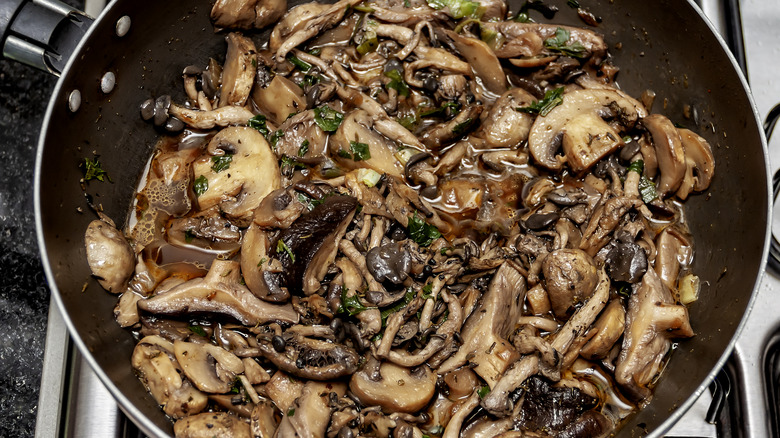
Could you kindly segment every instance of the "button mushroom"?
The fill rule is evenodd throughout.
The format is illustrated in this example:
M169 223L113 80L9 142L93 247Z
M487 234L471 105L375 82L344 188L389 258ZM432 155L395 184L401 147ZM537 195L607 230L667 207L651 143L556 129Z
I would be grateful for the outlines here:
M606 356L623 333L625 325L625 310L622 304L619 300L612 300L596 321L588 336L592 336L590 340L586 343L580 351L580 355L587 359L592 360L604 358Z
M177 438L209 438L217 436L227 438L248 438L252 437L250 426L246 421L234 415L224 412L207 412L180 419L174 425L174 433Z
M128 282L134 271L135 261L135 254L125 237L111 224L102 220L94 220L89 225L85 233L85 240L87 261L93 274L103 288L112 293L121 293L126 290Z
M334 406L330 402L332 394L335 398L344 396L346 388L344 383L326 383L309 381L305 384L299 396L285 413L275 433L275 437L298 437L325 438L327 429Z
M381 174L385 173L403 179L404 166L395 156L397 148L393 143L373 129L374 120L366 111L358 109L347 114L335 134L330 137L329 146L331 156L335 158L339 164L348 169L354 169L364 167L370 168Z
M646 111L640 102L615 89L588 89L572 91L563 95L563 103L553 109L545 116L539 116L534 123L529 134L528 143L531 154L539 164L552 170L560 170L563 163L571 159L567 156L555 156L559 145L557 140L565 126L579 116L586 114L592 114L602 117L615 113L612 108L619 108L619 118L622 124L629 127L640 118L646 117Z
M232 353L214 344L186 342L176 340L173 345L176 358L183 372L192 383L199 389L207 393L219 394L229 392L237 374L243 373L244 369L242 361Z
M485 139L488 145L495 148L504 147L517 148L523 141L527 139L533 122L533 117L529 114L517 111L517 107L526 107L536 100L533 95L520 88L514 88L503 93L490 109L486 116L482 114L484 119L477 135Z
M562 143L567 162L573 171L579 173L589 168L603 158L624 145L619 133L596 114L586 113L575 117L564 125Z
M366 406L379 405L386 413L401 412L414 413L425 407L434 395L436 384L436 373L432 372L428 366L424 364L413 369L399 366L392 363L381 363L376 373L369 373L367 369L372 368L367 366L353 375L349 385L351 392Z
M259 206L265 196L280 187L281 178L276 158L265 138L257 130L246 127L230 127L220 131L213 137L208 146L208 154L193 162L193 168L196 184L205 180L206 190L197 190L199 209L204 210L217 205L229 217L243 223L247 222L251 219L252 211Z
M255 297L247 288L240 283L241 276L238 262L215 260L206 277L193 279L179 285L166 292L138 302L139 309L157 314L217 313L235 318L243 324L249 326L275 321L279 322L296 323L299 317L290 305L275 305L264 302Z
M576 249L559 249L549 254L545 259L542 266L547 291L553 311L557 317L564 318L572 307L578 303L584 301L592 295L598 282L598 271L592 258L582 250Z

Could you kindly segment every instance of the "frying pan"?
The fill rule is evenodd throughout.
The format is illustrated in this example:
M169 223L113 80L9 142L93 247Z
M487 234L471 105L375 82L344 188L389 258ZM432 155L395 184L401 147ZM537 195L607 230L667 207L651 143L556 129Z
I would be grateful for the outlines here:
M149 436L171 435L171 424L131 371L130 358L135 342L129 332L120 328L112 318L116 297L105 292L90 276L83 241L84 230L95 215L89 213L87 198L121 224L127 217L136 186L159 134L140 118L138 107L147 98L171 93L175 101L184 101L180 73L187 64L205 65L211 55L218 58L225 52L224 35L214 33L208 18L212 0L115 0L87 30L87 20L77 17L86 33L63 70L48 107L38 147L35 177L35 204L38 239L49 284L76 345L126 413ZM579 0L582 5L604 20L596 29L603 34L620 69L619 84L634 97L649 89L658 93L654 109L695 130L712 144L717 164L716 176L708 192L687 201L685 218L693 233L697 252L692 269L702 279L702 294L689 310L696 337L679 343L649 405L624 423L619 436L660 435L679 419L708 385L727 358L752 303L768 251L771 197L765 140L745 80L722 41L691 1ZM83 175L77 164L96 153L112 182L89 182L83 191L80 184ZM23 0L5 0L0 7L0 35L14 14L13 8L25 5ZM48 55L21 55L24 44L15 44L14 52L47 68L66 59ZM582 26L564 0L547 2L561 8L554 21ZM33 5L50 4L50 0L34 0ZM53 39L57 32L38 32ZM308 0L290 0L290 7ZM521 1L509 6L516 11Z

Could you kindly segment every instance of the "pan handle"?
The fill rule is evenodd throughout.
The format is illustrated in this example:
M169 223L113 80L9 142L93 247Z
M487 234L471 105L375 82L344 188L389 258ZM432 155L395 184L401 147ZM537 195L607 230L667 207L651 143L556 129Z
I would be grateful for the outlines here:
M773 231L770 247L768 262L768 266L776 275L780 275L780 242L775 236ZM768 142L772 135L775 126L780 116L780 103L770 110L767 116L763 126L765 133ZM780 169L773 176L772 180L773 192L773 202L777 201L778 194L780 194Z
M12 59L32 66L57 76L61 73L71 55L91 24L94 20L81 12L58 0L1 0L0 5L0 46L3 58Z

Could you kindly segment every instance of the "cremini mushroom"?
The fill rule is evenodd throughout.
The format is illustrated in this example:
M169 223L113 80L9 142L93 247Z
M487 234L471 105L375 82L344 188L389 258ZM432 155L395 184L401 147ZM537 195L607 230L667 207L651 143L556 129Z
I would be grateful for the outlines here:
M651 135L658 162L660 175L658 181L658 192L660 196L665 197L676 191L682 183L686 170L685 153L679 131L669 119L662 115L652 114L643 118L642 122Z
M280 187L280 175L277 161L267 141L257 130L246 127L232 127L221 130L211 140L207 149L208 153L193 163L198 203L202 211L217 205L227 216L246 224L251 219L253 210L259 206L263 198Z
M350 391L363 403L368 406L379 405L386 413L401 412L414 413L425 407L434 395L436 383L436 374L431 372L430 368L424 364L412 369L385 362L378 365L378 369L374 372L372 366L367 366L353 375L349 383Z
M218 346L208 343L200 343L186 342L176 340L173 345L176 358L183 372L192 383L199 389L207 393L219 394L228 392L232 386L236 376L244 372L244 366L241 360L233 354Z
M272 321L296 323L299 317L290 304L282 305L270 304L258 299L244 286L240 283L241 275L238 262L215 260L206 277L193 279L179 285L166 292L138 302L139 309L156 314L173 314L214 313L229 316L249 326Z
M339 398L345 394L346 388L345 383L328 383L309 381L303 387L299 396L285 413L274 435L278 437L302 437L325 438L331 414L334 408L330 402L331 398Z
M583 251L578 249L560 249L550 253L545 259L542 266L546 288L553 311L558 318L565 317L570 308L590 297L593 293L598 283L598 270L595 263L591 257Z
M516 148L527 139L533 122L533 117L529 114L517 111L517 107L526 107L536 100L531 94L521 88L514 88L503 93L487 113L483 115L482 125L476 135L483 137L488 145L495 148Z
M618 118L622 125L629 127L639 119L647 115L646 111L640 102L617 89L588 89L571 91L563 94L563 100L562 104L554 108L545 116L539 116L533 124L529 134L528 143L531 154L539 164L553 170L560 170L563 163L571 159L567 156L556 155L560 143L558 139L565 126L580 116L586 114L593 114L600 117L604 117L614 113L613 107L619 111ZM604 153L610 152L606 148Z
M123 235L116 228L113 224L102 220L94 220L89 225L85 233L85 240L87 261L93 274L97 279L101 286L108 291L116 294L124 292L133 273L135 264L135 253Z
M174 426L174 432L177 438L208 438L214 436L236 438L248 438L252 437L251 429L249 423L235 415L223 412L206 412L200 414L194 415L177 420Z
M700 192L706 190L709 186L714 174L715 162L711 147L707 141L696 133L684 128L679 128L678 131L680 135L685 156L686 169L684 177L682 182L676 193L680 199L685 200L691 192Z

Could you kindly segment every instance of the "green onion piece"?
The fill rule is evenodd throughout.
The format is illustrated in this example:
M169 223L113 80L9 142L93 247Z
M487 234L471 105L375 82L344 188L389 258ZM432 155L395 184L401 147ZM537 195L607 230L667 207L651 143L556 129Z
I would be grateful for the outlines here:
M372 169L364 168L358 169L356 174L358 180L362 182L368 187L374 187L379 181L382 175Z
M387 88L391 88L396 90L399 95L406 97L410 95L409 87L408 86L403 79L401 72L398 70L391 70L383 73L386 76L392 80L387 84Z
M643 160L636 160L629 165L628 170L629 171L633 171L641 175L643 172L644 168L644 164Z
M110 177L106 171L102 169L98 158L96 157L93 161L88 158L84 158L84 161L81 166L84 172L84 180L88 182L93 179L103 182L106 178L110 182L112 182Z
M286 57L288 61L298 68L304 72L306 72L310 70L312 66L308 63L304 61L303 61L294 55L290 53L288 53L287 57Z
M642 199L644 203L649 203L658 197L655 184L650 179L643 175L642 175L639 182L638 187L639 192Z
M410 215L407 228L408 229L410 238L421 246L427 247L436 239L442 236L439 230L434 226L429 224L423 219L419 217L416 211L411 217Z

